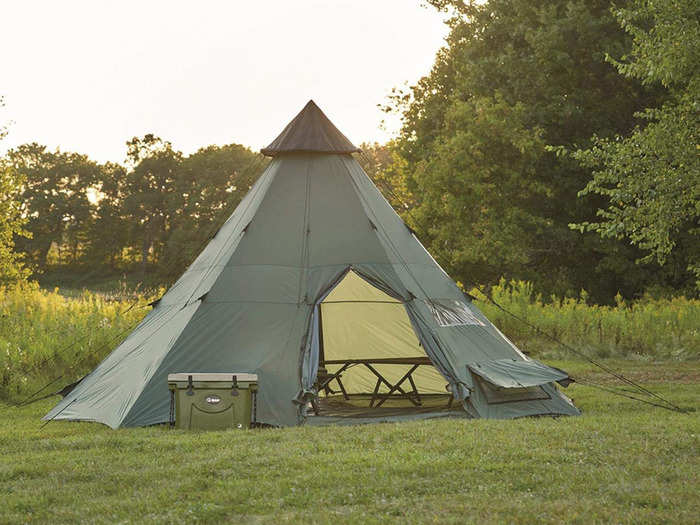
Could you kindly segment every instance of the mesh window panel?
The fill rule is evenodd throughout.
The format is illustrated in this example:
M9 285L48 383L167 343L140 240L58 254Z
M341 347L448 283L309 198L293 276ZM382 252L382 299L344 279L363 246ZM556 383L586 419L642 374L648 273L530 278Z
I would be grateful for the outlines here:
M458 300L448 299L444 299L436 300L434 299L426 302L439 326L444 327L466 325L474 325L485 326L471 311L466 304Z
M544 400L552 398L539 386L520 388L506 388L498 387L484 380L478 376L474 376L485 396L487 403L494 404L523 401L540 400Z

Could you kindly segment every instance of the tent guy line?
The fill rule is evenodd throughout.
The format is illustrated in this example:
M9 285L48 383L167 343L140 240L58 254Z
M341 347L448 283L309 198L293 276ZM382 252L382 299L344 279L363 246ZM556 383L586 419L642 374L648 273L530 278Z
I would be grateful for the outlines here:
M73 348L88 337L91 332L91 328L84 328L77 338L52 356L46 358L33 365L28 371L34 371L53 360L64 352ZM46 396L36 399L32 399L37 395L53 384L66 376L62 375L57 378L53 379L21 401L9 406L23 406L45 398ZM256 156L240 171L243 177L260 168L260 164L264 163L263 157ZM206 234L195 251L197 253L210 241L223 224L217 227L217 223L213 221ZM135 298L127 307L117 314L116 318L119 318L134 308L139 303L139 298ZM96 351L102 349L107 344L112 342L120 335L134 328L138 322L132 324L112 338L107 343L100 346ZM166 266L165 275L169 275L179 262L175 258ZM57 328L46 335L58 332L64 330ZM158 299L145 306L152 306L161 299ZM71 368L73 368L80 363L75 363ZM57 392L50 395L55 395L59 392ZM74 357L77 357L77 352Z
M493 299L492 295L474 282L468 282L472 289L476 289L485 296L488 302L489 302L508 315L525 325L558 344L563 348L581 357L610 375L615 378L636 388L638 393L653 397L666 404L668 406L651 403L653 405L673 411L682 412L687 412L687 409L679 407L669 401L662 396L648 389L628 378L621 373L610 368L598 362L583 352L579 351L555 337L523 318L508 310ZM380 181L383 188L405 208L407 214L413 219L415 224L418 224L413 216L409 207L388 187L383 182L385 181ZM416 232L407 223L406 226L417 239L419 240ZM360 152L368 165L369 159L364 152ZM627 396L624 396L629 398L648 403L647 401ZM618 391L608 389L612 394ZM473 299L479 299L468 296Z
M542 335L555 342L567 350L581 357L610 375L615 378L636 388L638 393L655 398L662 402L666 403L667 406L651 403L655 406L669 410L679 412L688 412L688 409L679 407L666 399L662 396L650 390L620 373L600 363L584 353L567 344L523 318L505 308L494 300L491 295L480 287L474 285L491 303L505 313ZM614 393L623 394L618 391L612 390L608 390ZM649 403L648 402L637 398L638 401ZM594 384L589 382L590 385L595 386ZM631 397L629 399L636 399Z

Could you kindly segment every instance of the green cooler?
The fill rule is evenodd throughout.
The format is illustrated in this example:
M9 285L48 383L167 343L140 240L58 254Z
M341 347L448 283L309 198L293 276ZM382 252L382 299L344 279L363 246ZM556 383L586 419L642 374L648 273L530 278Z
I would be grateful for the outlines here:
M168 375L168 386L171 394L170 409L170 424L176 428L198 430L246 429L255 424L258 375L247 373L177 373Z

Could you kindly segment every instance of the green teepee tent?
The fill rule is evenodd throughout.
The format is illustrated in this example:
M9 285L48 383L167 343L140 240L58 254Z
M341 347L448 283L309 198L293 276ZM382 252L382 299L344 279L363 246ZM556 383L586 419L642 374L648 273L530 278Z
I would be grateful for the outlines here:
M454 415L456 407L464 417L507 418L546 414L574 415L580 413L554 383L569 384L568 374L528 358L488 321L438 265L373 184L351 154L359 151L311 100L263 153L273 158L269 166L210 243L131 334L48 414L44 419L91 420L114 427L150 425L169 421L168 373L184 372L248 372L259 374L257 421L272 425L297 425L314 418L307 402L316 396L319 362L330 375L343 359L389 359L380 371L392 385L406 369L390 363L392 358L426 358L431 366L420 367L411 378L419 392L451 392L456 402L450 411L441 410L431 415ZM342 377L348 394L366 392L376 385L368 367L349 367Z

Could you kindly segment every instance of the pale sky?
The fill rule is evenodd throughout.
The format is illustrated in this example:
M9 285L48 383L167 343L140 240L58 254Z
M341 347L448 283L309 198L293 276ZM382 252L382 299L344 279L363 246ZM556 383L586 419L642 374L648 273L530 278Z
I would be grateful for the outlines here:
M0 143L0 154L21 143L35 141L53 148L84 153L99 161L123 161L126 153L125 141L134 136L154 132L187 154L209 144L242 143L257 150L270 142L311 97L353 142L385 141L398 130L398 119L387 120L387 131L379 126L385 116L378 108L392 88L413 83L428 72L448 32L441 15L418 0L306 0L150 1L0 0L0 92L7 106L0 110L0 124L13 120L7 138Z

